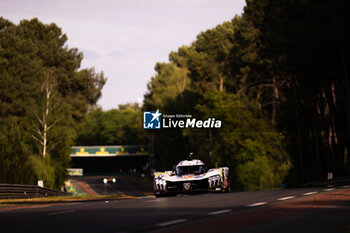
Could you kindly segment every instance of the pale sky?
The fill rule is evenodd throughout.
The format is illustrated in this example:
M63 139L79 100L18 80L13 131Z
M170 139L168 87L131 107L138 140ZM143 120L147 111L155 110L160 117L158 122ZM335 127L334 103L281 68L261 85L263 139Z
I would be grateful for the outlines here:
M154 67L157 62L167 62L169 53L176 50L183 45L190 45L200 32L212 28L225 21L229 21L237 14L241 15L246 0L97 0L0 0L0 16L5 18L17 24L23 19L30 19L36 17L44 23L56 23L68 37L68 48L77 48L84 53L82 68L94 67L97 72L103 71L108 80L103 89L102 97L97 103L105 110L117 108L119 104L142 102L143 96L147 91L147 84L155 74Z

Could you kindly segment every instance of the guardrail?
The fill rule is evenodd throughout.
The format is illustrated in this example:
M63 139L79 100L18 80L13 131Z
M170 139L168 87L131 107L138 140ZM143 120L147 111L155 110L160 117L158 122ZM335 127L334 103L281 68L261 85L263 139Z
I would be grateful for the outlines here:
M307 187L312 186L337 186L346 185L350 185L350 177L337 177L332 179L326 180L322 180L312 181L305 184L303 186Z
M0 184L0 199L17 198L29 198L38 197L59 196L68 196L72 195L71 193L63 192L53 189L42 187L31 185L8 184Z

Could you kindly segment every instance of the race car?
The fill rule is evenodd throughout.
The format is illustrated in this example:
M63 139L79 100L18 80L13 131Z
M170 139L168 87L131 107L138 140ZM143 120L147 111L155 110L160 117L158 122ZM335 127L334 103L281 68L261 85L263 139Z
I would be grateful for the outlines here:
M180 162L173 171L158 172L154 172L154 192L155 196L161 196L168 193L191 193L197 191L210 191L223 192L230 191L229 174L229 168L227 167L214 168L207 170L205 168L205 164L200 160L196 159L192 159L192 154L190 154L189 159Z
M103 184L104 182L105 184L109 182L111 182L115 183L116 182L116 178L106 177L108 178L104 178L103 180Z

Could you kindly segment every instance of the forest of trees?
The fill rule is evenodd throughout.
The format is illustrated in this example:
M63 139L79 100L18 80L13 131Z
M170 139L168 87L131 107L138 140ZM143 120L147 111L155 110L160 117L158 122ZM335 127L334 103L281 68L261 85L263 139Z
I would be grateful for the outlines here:
M66 46L67 36L54 24L46 25L35 19L22 21L16 25L5 19L0 17L0 183L7 183L36 184L37 180L43 180L46 187L60 188L66 178L66 168L69 167L71 146L75 144L75 140L80 123L84 118L90 107L95 105L101 94L101 90L106 80L103 73L95 73L94 69L79 69L83 56L77 49L71 49Z
M128 104L124 105L121 105L116 109L104 111L100 108L95 108L90 110L85 119L81 123L79 132L76 139L76 145L86 146L103 145L146 145L149 143L149 139L146 133L143 129L142 116L141 107L137 104Z
M164 113L190 113L198 118L214 117L223 120L223 128L219 130L177 130L154 133L156 138L156 153L159 157L158 166L167 167L189 151L196 151L198 156L214 165L228 165L232 171L231 175L235 188L242 189L275 188L285 181L290 185L297 185L314 179L325 179L328 172L332 172L336 176L349 175L350 123L350 84L349 76L350 54L349 5L344 1L322 1L310 0L298 1L248 0L243 14L198 35L196 40L191 45L181 47L175 52L170 53L168 63L158 63L155 68L157 72L148 85L148 92L145 96L144 109L159 109Z
M194 42L169 54L169 62L157 63L155 67L156 74L150 80L143 105L132 104L122 105L117 109L104 111L95 105L106 79L92 69L79 70L82 54L76 49L70 49L64 46L67 38L55 24L45 25L35 19L15 25L1 17L0 27L0 182L29 183L38 178L45 177L52 187L59 187L65 176L64 170L69 164L69 151L71 145L155 144L156 169L170 168L190 152L206 162L208 166L230 166L231 184L235 190L277 189L283 184L290 186L299 185L312 180L325 179L329 171L336 177L350 175L349 153L350 145L350 81L349 77L350 57L350 8L345 0L247 0L243 14L199 34ZM198 119L213 117L222 120L222 129L174 129L142 130L142 111L158 110L163 113L189 114Z

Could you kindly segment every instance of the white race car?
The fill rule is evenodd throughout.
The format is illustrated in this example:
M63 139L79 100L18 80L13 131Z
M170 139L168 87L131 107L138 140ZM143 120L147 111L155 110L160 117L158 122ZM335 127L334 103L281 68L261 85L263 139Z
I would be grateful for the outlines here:
M103 183L105 183L105 184L109 182L111 182L115 183L116 182L116 178L112 177L114 178L110 177L105 178L103 179Z
M164 194L171 193L189 193L197 191L212 191L223 192L230 191L229 174L229 168L227 167L214 168L207 171L204 166L205 164L200 160L196 159L192 159L191 153L189 159L180 162L173 171L157 172L154 173L154 192L156 196L160 196Z

